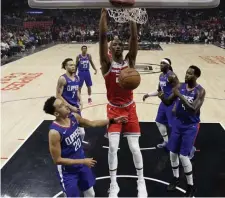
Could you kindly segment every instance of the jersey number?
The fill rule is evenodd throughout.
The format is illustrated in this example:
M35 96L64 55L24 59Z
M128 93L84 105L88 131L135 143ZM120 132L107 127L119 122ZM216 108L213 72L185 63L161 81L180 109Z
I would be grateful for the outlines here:
M83 68L88 68L88 64L87 63L83 63Z
M184 105L183 103L182 105L183 109L186 110L185 106Z
M76 152L81 146L81 141L79 137L74 143L75 151Z
M73 91L72 94L72 98L74 98L76 93L76 91Z

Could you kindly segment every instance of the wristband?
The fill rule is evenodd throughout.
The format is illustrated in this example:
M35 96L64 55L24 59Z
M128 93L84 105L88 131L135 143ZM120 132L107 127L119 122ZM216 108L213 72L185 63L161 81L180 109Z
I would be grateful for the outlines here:
M114 119L115 118L111 118L110 120L109 118L109 124L115 124L116 123Z

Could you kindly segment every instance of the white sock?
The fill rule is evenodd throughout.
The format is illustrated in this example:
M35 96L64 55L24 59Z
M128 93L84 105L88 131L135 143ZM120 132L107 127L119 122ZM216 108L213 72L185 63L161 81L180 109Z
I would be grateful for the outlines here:
M83 127L79 127L80 134L82 142L84 140L85 132L84 128Z
M166 125L156 122L156 124L161 134L161 135L166 143L167 141L168 143L168 138Z
M143 169L143 160L142 155L140 150L139 141L139 136L127 136L128 144L131 151L133 155L133 159L134 163L137 173L138 179L140 180L144 180Z
M178 154L171 152L170 153L170 159L173 173L174 177L179 178L179 159Z
M82 193L84 193L84 197L95 197L95 193L93 187L92 187L87 190Z
M91 97L91 95L88 95L89 100Z
M116 183L116 179L118 163L118 159L117 154L119 143L120 138L120 134L112 133L114 134L110 133L108 135L109 142L109 146L108 157L109 170L111 181L111 183Z
M186 176L187 182L189 185L193 185L193 178L192 169L192 165L190 160L188 156L186 156L180 155L180 159L182 163L183 169L184 167L184 172Z

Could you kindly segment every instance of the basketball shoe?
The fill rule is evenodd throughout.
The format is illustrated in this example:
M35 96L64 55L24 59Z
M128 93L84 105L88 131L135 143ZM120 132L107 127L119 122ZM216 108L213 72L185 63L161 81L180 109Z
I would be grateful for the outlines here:
M147 198L148 196L146 188L145 180L138 180L137 182L138 196L139 197Z
M109 197L117 198L118 196L118 192L119 194L120 189L117 182L113 182L115 183L110 183L110 187L108 191L109 195Z

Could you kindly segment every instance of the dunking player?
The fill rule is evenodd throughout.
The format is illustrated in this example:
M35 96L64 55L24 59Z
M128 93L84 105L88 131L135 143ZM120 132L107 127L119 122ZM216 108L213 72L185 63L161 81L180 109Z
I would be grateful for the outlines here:
M84 152L82 148L81 139L78 126L87 127L99 127L108 125L114 123L126 122L127 119L124 117L119 117L114 119L106 120L89 121L89 120L82 118L77 114L71 112L67 105L61 100L54 97L50 97L44 104L44 111L49 114L53 115L57 118L52 123L50 127L49 136L49 146L51 155L54 162L57 166L59 178L64 191L67 197L80 197L79 190L83 191L85 197L94 197L95 193L93 187L95 183L95 179L90 168L94 166L97 162L91 158L85 158Z
M66 70L66 73L61 76L60 77L58 81L56 93L57 98L61 99L69 107L72 112L75 112L81 115L82 106L81 95L80 97L79 87L80 81L79 77L75 75L75 72L76 68L73 59L69 58L66 58L62 63L62 68ZM79 131L83 141L85 135L85 131L84 128L81 127Z
M186 73L185 79L185 83L181 83L173 89L173 92L168 98L164 97L163 91L159 93L159 96L166 105L171 105L175 100L175 117L173 122L172 131L168 144L168 148L170 151L170 158L174 177L172 181L168 186L168 190L174 190L179 183L179 158L180 158L187 180L187 184L186 197L194 197L195 187L193 181L192 169L192 165L190 160L188 156L192 148L197 134L199 129L200 117L200 109L204 101L205 95L205 91L203 87L197 83L197 79L201 76L201 70L196 66L190 66Z
M97 70L92 60L92 58L90 54L87 54L87 46L82 46L81 49L82 53L77 56L76 59L76 71L78 68L78 75L80 79L80 93L82 88L84 81L87 87L88 93L88 103L91 104L92 102L91 96L92 90L91 91L92 81L90 71L90 63L91 65L95 71L94 75L95 74L97 74Z
M127 138L129 147L133 155L134 164L137 171L138 179L138 197L147 197L147 192L144 178L143 173L143 162L142 155L140 150L139 143L140 129L138 119L136 112L136 106L133 100L133 91L125 90L120 87L118 83L118 77L121 70L130 67L134 68L137 54L138 47L137 36L137 27L135 23L131 22L131 33L129 47L129 51L126 60L123 59L123 43L118 39L111 42L112 59L111 61L108 55L107 30L107 9L102 9L101 17L100 22L100 56L101 70L104 77L107 91L107 96L109 103L107 106L107 112L108 118L110 118L121 115L125 115L129 118L127 123L123 125L121 124L113 124L108 127L109 150L108 155L109 170L110 174L111 182L109 192L109 197L117 197L119 191L119 187L117 183L116 176L117 171L118 163L117 153L120 139L120 134L122 130Z
M172 89L178 82L177 76L176 78L172 78L172 76L176 76L173 71L171 64L171 60L167 58L165 58L161 61L160 66L161 72L162 72L159 77L159 81L158 90L155 92L146 94L142 97L144 102L148 97L157 96L160 91L163 91L165 97L169 97L172 93ZM157 145L158 148L164 148L167 144L168 141L167 126L172 127L172 111L173 105L169 106L166 106L162 101L159 106L157 115L156 120L156 124L161 134L164 141L163 143Z

